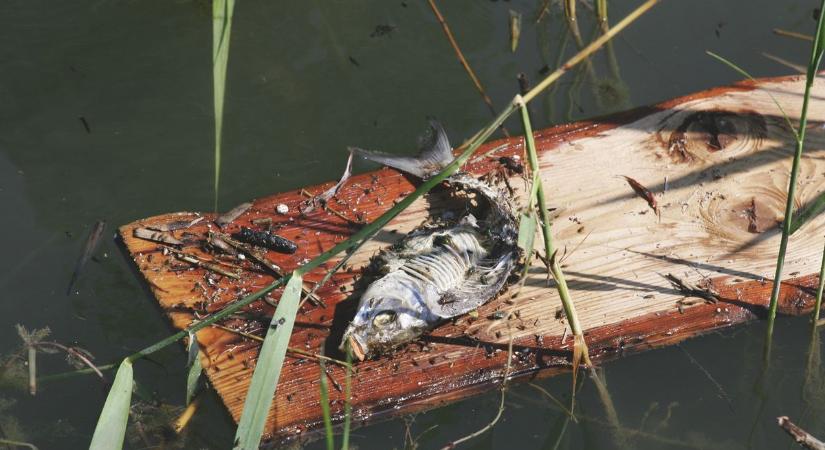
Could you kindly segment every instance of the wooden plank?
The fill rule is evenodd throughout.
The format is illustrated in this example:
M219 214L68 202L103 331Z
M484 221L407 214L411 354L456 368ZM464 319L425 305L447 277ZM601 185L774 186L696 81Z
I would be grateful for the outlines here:
M554 232L594 361L671 344L701 333L761 317L768 302L794 142L770 94L794 117L798 116L804 84L802 77L783 77L719 88L598 120L558 126L536 133L543 178L555 219ZM507 343L512 335L516 351L512 367L518 379L566 371L572 344L554 287L548 287L544 267L534 266L523 289L514 297L510 291L479 309L478 318L461 317L392 355L361 363L351 392L355 424L435 407L498 386L504 369ZM299 212L306 197L296 190L260 199L225 229L231 233L260 219L270 219L279 234L299 244L296 254L267 253L267 257L288 272L346 238L362 223L375 219L414 187L408 178L389 168L353 177L330 205L335 211ZM134 228L194 220L199 213L176 213L149 218L120 227L122 239L174 327L180 328L273 281L269 273L242 269L239 281L200 267L188 267L154 243L133 237ZM327 355L335 352L345 326L354 313L358 297L354 282L372 254L426 220L427 215L452 207L433 194L405 211L356 254L319 294L328 307L305 305L299 314L290 346L313 352L325 345ZM286 362L267 426L275 440L303 438L320 428L318 363L296 355ZM259 348L259 342L213 327L198 333L207 374L234 419L238 420ZM808 312L819 266L823 218L816 218L793 236L785 271L793 277L783 286L779 310L787 315ZM824 138L825 102L813 101L809 113L808 147L801 166L798 205L803 205L825 189ZM477 174L501 169L498 157L523 153L522 137L485 144L467 168ZM170 232L187 244L182 251L212 259L201 247L207 231L217 229L210 214L188 229ZM245 315L223 324L261 335L273 308L264 301L245 309ZM720 302L678 305L686 297L667 279L667 274L717 291ZM656 194L660 218L623 178L631 177ZM333 415L340 422L343 393L331 390ZM334 261L304 277L310 287L334 265ZM509 181L522 201L524 180L513 174ZM332 367L331 377L343 385L343 369ZM495 311L513 312L512 320L496 320ZM825 97L825 88L815 84L814 99ZM332 184L305 188L314 195ZM285 215L275 212L281 203L290 209ZM274 303L280 293L267 296Z

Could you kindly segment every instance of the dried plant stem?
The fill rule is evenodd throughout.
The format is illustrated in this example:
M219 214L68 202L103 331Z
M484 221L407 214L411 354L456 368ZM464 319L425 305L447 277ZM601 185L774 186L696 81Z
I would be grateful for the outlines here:
M790 420L787 416L782 416L777 418L778 424L785 431L802 447L812 450L825 450L825 443L819 440L792 422Z
M497 113L490 98L487 94L483 86L464 56L445 19L436 5L434 0L427 0L437 20L441 26L460 63L472 81L494 118ZM502 131L506 137L510 137L507 131L502 125Z
M812 36L801 33L790 31L785 30L777 28L774 28L773 31L776 34L781 36L788 37L809 41L814 41Z

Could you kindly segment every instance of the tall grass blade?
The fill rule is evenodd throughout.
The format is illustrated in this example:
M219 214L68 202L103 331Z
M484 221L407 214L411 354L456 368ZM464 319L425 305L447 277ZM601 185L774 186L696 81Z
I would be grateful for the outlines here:
M331 417L329 399L329 391L327 378L326 367L323 359L320 360L320 404L322 411L323 420L325 431L326 446L328 450L334 450L335 445Z
M236 433L234 449L257 450L260 444L270 407L279 379L290 338L302 291L302 275L297 270L291 276L284 290L272 319L261 348Z
M90 446L90 450L103 450L122 449L130 410L131 397L134 384L132 360L126 357L121 363L102 410L94 432Z
M781 238L769 308L767 332L767 341L771 341L778 304L778 298L781 286L784 264L792 222L794 201L797 184L797 180L804 142L807 123L807 112L811 94L811 90L823 55L825 36L823 29L825 25L825 14L819 14L816 33L813 43L806 81L805 89L797 134L797 143L791 170L785 211ZM821 8L825 8L825 0L821 0Z
M222 130L227 68L229 53L232 19L236 0L213 0L213 87L215 130L214 165L214 211L218 211L218 202L221 161Z
M739 66L725 58L711 51L706 51L706 54L721 62L741 75L752 81L756 81L754 77L748 72ZM786 123L793 134L794 139L798 140L799 133L792 123L787 113L775 97L769 92L767 92L771 99L780 111L784 118Z

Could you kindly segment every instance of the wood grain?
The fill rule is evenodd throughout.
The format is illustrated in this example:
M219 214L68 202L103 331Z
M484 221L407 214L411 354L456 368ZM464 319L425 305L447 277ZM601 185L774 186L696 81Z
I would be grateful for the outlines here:
M798 116L805 79L784 77L719 88L597 120L564 125L536 132L542 176L555 220L553 231L594 362L670 344L702 333L762 317L769 297L794 141L771 94L792 118ZM501 382L509 337L515 339L514 377L522 379L567 371L571 341L556 292L543 267L536 264L519 293L514 288L479 309L477 318L465 316L439 327L429 335L391 355L358 364L351 397L355 424L440 406L474 393L495 388ZM351 235L361 224L373 220L415 188L410 179L394 171L383 169L353 177L330 204L334 212L319 209L301 214L306 198L299 190L263 197L225 229L232 232L268 217L279 234L299 244L296 254L267 253L268 258L288 272ZM273 281L273 275L238 262L238 281L180 261L154 243L133 237L133 229L196 219L197 213L174 213L140 220L119 228L124 243L174 327L180 328ZM439 211L453 207L434 193L397 217L374 240L362 247L319 293L327 308L305 305L298 316L290 346L334 355L345 325L355 312L358 275L373 254ZM295 354L285 364L267 425L271 438L280 441L306 438L318 430L321 419L317 362ZM207 374L234 419L238 421L259 348L259 342L212 327L198 333ZM781 313L796 314L810 311L822 244L823 218L815 218L792 237L780 303ZM809 113L808 144L801 168L798 207L824 190L825 103L813 100ZM486 144L466 168L476 175L503 169L497 158L523 154L522 137ZM222 325L261 335L274 308L259 301ZM201 247L209 230L218 230L206 213L203 222L171 234L187 243L181 251L212 259ZM721 300L714 304L684 296L665 276L669 274L716 292ZM654 194L660 217L624 178L629 176ZM341 420L343 393L331 390L334 420ZM333 261L304 277L309 288L334 265ZM509 181L517 196L523 197L524 180L511 173ZM343 369L332 367L331 377L343 386ZM814 99L825 98L825 88L815 83ZM332 184L304 188L314 195ZM496 311L512 313L510 320L497 320ZM287 215L275 213L278 204L288 205ZM267 297L274 304L280 295L278 290Z

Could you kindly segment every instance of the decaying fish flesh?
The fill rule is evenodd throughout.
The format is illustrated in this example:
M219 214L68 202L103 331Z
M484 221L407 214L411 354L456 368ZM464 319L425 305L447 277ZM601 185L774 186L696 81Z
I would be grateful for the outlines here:
M389 249L382 251L373 261L371 269L382 275L368 286L360 300L357 313L345 332L341 346L343 350L348 342L354 355L361 360L384 353L413 340L445 320L474 310L497 296L518 263L521 254L517 244L517 224L512 203L504 191L464 173L458 173L447 178L448 193L467 199L467 212L452 219L433 219L415 230ZM350 147L351 154L401 170L424 179L437 173L454 159L446 134L439 123L432 121L432 143L417 157L400 157Z

